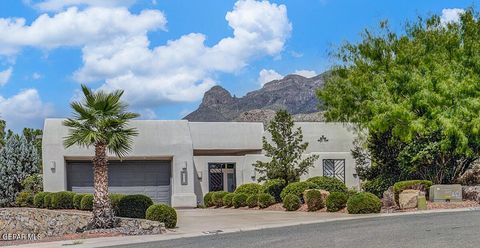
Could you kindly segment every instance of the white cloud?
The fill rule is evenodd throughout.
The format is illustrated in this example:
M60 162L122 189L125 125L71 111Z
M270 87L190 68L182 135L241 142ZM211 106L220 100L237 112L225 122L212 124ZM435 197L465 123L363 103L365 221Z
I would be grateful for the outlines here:
M265 69L262 69L259 74L259 76L257 80L260 85L262 86L266 83L283 78L283 76L274 70L270 69L269 70Z
M40 73L36 72L34 73L33 73L31 77L33 80L37 80L43 77L42 76Z
M59 11L63 10L68 7L75 6L87 6L112 7L129 6L136 2L136 0L46 0L38 3L33 4L33 8L34 7L42 11Z
M36 89L27 89L9 98L0 97L0 118L4 119L7 123L9 129L20 130L24 127L41 127L44 118L53 113L53 107L49 104L43 103Z
M9 68L3 71L0 71L0 86L2 86L6 84L9 80L12 74L13 70L12 66L11 68L10 66Z
M440 18L441 23L443 24L447 24L453 22L459 22L460 20L460 15L464 13L465 11L464 9L454 8L450 9L444 9L442 10L442 14Z
M297 70L292 73L298 75L308 78L310 78L315 76L318 75L315 71L311 70Z

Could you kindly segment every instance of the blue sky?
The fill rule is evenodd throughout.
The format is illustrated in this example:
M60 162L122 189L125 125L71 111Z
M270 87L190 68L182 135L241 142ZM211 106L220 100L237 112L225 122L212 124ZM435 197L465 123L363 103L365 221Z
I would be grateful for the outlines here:
M41 128L45 117L65 117L70 115L69 102L79 97L79 84L84 83L95 89L125 89L125 99L131 104L131 109L142 114L144 119L178 119L197 108L204 92L214 85L221 85L237 96L261 87L262 83L292 73L310 76L321 73L333 64L328 54L345 41L357 42L363 29L376 27L379 21L387 19L394 30L401 31L407 20L414 20L417 16L442 15L448 21L455 18L460 9L478 5L477 1L448 1L434 0L412 1L272 0L265 2L249 0L204 0L200 1L172 0L7 0L0 2L0 118L7 120L8 127L17 131L25 127Z

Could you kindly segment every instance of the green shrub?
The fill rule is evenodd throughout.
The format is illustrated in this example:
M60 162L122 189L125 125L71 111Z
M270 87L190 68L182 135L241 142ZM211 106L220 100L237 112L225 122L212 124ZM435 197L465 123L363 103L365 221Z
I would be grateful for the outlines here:
M118 216L119 212L119 203L123 197L127 196L124 194L112 193L114 194L109 194L109 197L111 205L115 215Z
M399 201L399 195L403 190L410 189L417 189L422 191L425 192L425 193L428 198L429 188L433 185L432 181L426 180L410 180L406 181L402 181L398 182L393 185L393 189L395 197L395 201L399 204L398 199Z
M80 210L92 211L93 209L93 201L94 197L93 194L86 194L81 198L80 205Z
M353 214L359 214L378 213L380 212L382 204L381 200L378 197L371 193L367 192L361 192L354 195L348 199L347 203L347 207L348 213Z
M228 194L228 192L222 191L217 191L213 193L212 198L211 200L216 207L222 207L224 205L223 202L223 197Z
M350 188L352 189L349 189L346 193L348 197L350 197L359 192L358 191L358 190L354 188Z
M281 179L270 179L272 180L268 180L262 185L262 189L261 191L270 195L273 196L276 202L281 202L282 200L280 196L281 193L284 188L285 188L286 184L285 180Z
M391 185L392 187L391 183L388 182L381 178L376 178L372 180L368 180L362 183L362 187L363 191L372 193L373 194L380 198L383 196L384 191L386 191Z
M40 192L36 194L35 194L33 202L34 207L39 208L46 208L46 206L44 204L44 199L47 194L49 194L49 192Z
M258 194L254 194L252 195L251 195L247 198L246 203L249 208L253 208L257 206L258 204Z
M156 205L151 205L146 211L146 218L147 220L158 221L164 223L166 228L174 228L176 227L177 219L177 214L174 208L171 207L163 204L154 204Z
M346 187L345 183L338 179L333 177L321 176L316 176L318 177L313 177L306 180L309 182L315 183L319 188L330 192L347 192L348 188Z
M226 194L223 198L223 205L226 207L232 207L233 205L233 199L235 195L235 193L230 193Z
M260 193L262 189L262 187L260 184L256 183L248 183L246 184L240 185L235 191L235 193L242 193L250 195Z
M40 174L32 174L24 179L21 183L21 185L23 189L23 191L31 192L31 193L35 194L43 191L43 184L42 175Z
M318 190L308 190L310 191L306 191L304 198L306 199L306 203L308 207L308 211L316 211L321 209L324 208L324 204L325 205L323 197L320 191Z
M271 195L266 193L262 193L258 195L258 206L261 208L266 208L270 206L276 202L274 197Z
M301 202L304 202L303 198L303 194L305 190L310 189L319 189L318 185L314 183L305 181L303 182L295 182L288 185L283 189L280 196L281 196L282 200L284 200L286 195L291 194L293 194L300 198Z
M295 194L288 194L284 196L283 201L283 207L288 211L295 211L300 208L301 204L301 202L300 197L299 197Z
M76 209L80 210L81 208L81 202L82 198L87 194L83 193L77 193L73 198L73 207Z
M330 212L336 212L346 207L347 202L349 197L348 196L346 193L340 192L333 192L327 197L326 202L327 211Z
M212 201L212 196L214 192L208 192L204 197L204 205L207 207L215 206L214 205Z
M51 202L51 207L54 209L73 209L73 199L75 195L75 193L74 192L66 191L60 191L62 192L58 192L52 193Z
M233 206L236 208L242 207L246 206L246 201L249 195L248 195L244 193L235 193L235 195L232 200Z
M118 207L119 207L119 217L140 218L144 220L146 211L152 204L153 206L153 202L151 198L147 196L139 194L134 194L136 195L128 195L122 198L119 203Z
M34 195L32 192L26 191L21 191L16 197L15 204L16 202L16 206L23 207L33 207Z
M51 192L47 192L44 197L44 201L43 205L45 209L46 208L51 209L52 207L51 202L52 194Z

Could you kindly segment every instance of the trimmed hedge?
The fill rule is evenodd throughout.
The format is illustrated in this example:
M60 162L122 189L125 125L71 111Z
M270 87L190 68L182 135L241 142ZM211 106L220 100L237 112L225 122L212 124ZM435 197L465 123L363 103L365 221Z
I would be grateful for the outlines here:
M258 206L258 194L254 194L252 195L251 195L247 198L246 203L249 208L253 208L257 206Z
M73 207L76 209L80 210L81 208L81 202L82 198L87 194L85 193L77 193L73 198Z
M93 209L93 198L94 198L93 194L86 194L81 198L80 205L80 210L92 211Z
M260 193L262 189L262 187L260 184L256 183L248 183L246 184L240 185L235 191L235 193L242 193L250 195Z
M151 198L147 196L139 194L136 194L132 195L128 195L122 198L119 203L118 205L119 209L119 217L139 218L144 219L145 217L146 211L152 204L153 206L153 202Z
M232 200L232 205L236 208L242 207L246 206L246 201L249 195L248 195L244 193L235 193L235 195Z
M127 195L123 194L113 193L114 194L109 194L109 197L111 205L115 215L117 216L119 213L119 204L121 200L122 199Z
M222 200L223 200L223 205L226 207L232 207L233 205L233 199L235 195L235 193L229 193L225 195Z
M301 205L301 201L299 197L295 194L288 194L284 196L283 205L284 208L288 211L295 211L299 209Z
M34 195L32 192L26 191L21 191L16 197L16 198L15 202L17 206L22 207L33 207Z
M60 191L62 192L58 192L52 193L51 202L51 207L54 209L72 209L73 207L73 199L75 195L75 193L74 192L66 191Z
M316 176L318 177L314 177L307 179L307 182L311 182L317 184L320 190L321 189L331 192L347 192L348 188L346 187L345 183L338 179L333 177L321 176Z
M270 195L273 196L276 202L281 202L282 200L282 198L280 196L281 193L284 188L285 188L286 184L285 180L281 179L270 179L272 180L268 180L262 185L262 189L261 191Z
M428 197L429 192L429 188L433 185L432 181L426 180L409 180L405 181L402 181L398 182L393 185L393 189L395 197L395 201L399 204L399 195L403 190L410 189L418 189L424 187L426 196Z
M346 207L347 202L349 198L347 194L342 192L333 192L327 197L326 202L327 211L330 212L336 212Z
M271 195L266 193L262 193L258 195L258 206L261 208L266 208L272 205L276 202L274 197Z
M146 219L149 220L162 222L164 223L166 228L174 228L176 227L177 219L177 214L174 208L171 207L164 204L154 204L156 205L151 205L146 211Z
M209 193L205 194L204 199L204 204L207 208L208 207L214 206L214 205L212 201L212 197L214 192L207 192Z
M312 182L302 181L304 182L297 182L291 183L284 188L281 193L281 199L284 200L287 194L293 194L300 198L301 202L304 202L303 198L303 194L305 190L310 189L319 189L318 185Z
M378 197L371 193L367 192L361 192L354 195L348 199L347 203L347 207L348 213L353 214L359 214L378 213L380 212L382 204L381 200Z
M305 193L305 196L306 202L308 209L308 211L316 211L321 209L324 208L325 205L323 197L320 191L318 190L310 190Z
M228 194L228 192L222 191L217 191L213 193L212 198L211 200L213 204L217 207L222 207L224 205L223 201L223 197Z
M44 198L44 202L43 204L44 208L52 209L50 208L52 208L51 203L52 194L51 192L47 192L47 194L45 194Z
M40 192L36 194L35 194L33 202L34 207L39 208L46 208L46 206L44 204L44 199L47 194L49 194L49 192Z

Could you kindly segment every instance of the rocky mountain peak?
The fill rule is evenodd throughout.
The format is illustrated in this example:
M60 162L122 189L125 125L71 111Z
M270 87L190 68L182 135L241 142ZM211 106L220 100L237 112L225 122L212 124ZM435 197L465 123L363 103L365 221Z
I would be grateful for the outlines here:
M202 101L201 105L208 106L216 105L221 104L228 104L232 102L233 101L233 97L231 95L227 90L222 87L217 85L213 87L205 93Z

